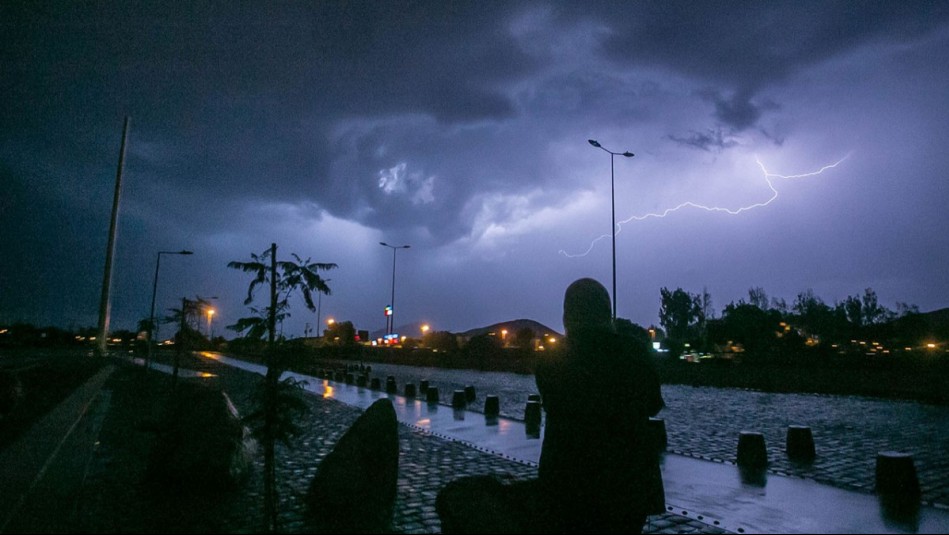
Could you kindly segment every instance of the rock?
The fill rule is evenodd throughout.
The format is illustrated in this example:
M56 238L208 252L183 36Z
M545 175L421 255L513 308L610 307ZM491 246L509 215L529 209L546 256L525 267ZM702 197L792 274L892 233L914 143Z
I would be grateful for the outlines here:
M307 501L311 527L314 531L324 533L382 533L389 530L397 488L399 448L397 418L391 401L387 398L377 400L355 422L321 463L309 489Z
M146 482L154 490L161 492L213 492L233 487L242 481L252 466L251 456L254 445L240 419L236 409L224 392L196 383L183 382L179 384L167 410L158 428L158 434L146 470Z

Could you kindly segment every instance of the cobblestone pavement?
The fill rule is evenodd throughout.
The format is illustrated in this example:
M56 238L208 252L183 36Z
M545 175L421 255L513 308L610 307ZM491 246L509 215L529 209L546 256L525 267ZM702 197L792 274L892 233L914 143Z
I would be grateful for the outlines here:
M439 490L455 478L472 475L494 474L507 481L537 477L536 467L487 453L404 426L399 426L400 450L398 489L392 528L395 533L439 533L440 524L435 508L435 499ZM262 528L262 454L256 457L256 469L239 494L219 503L201 504L208 517L213 517L213 524L177 526L167 516L175 514L150 504L148 511L136 510L129 496L136 493L109 480L112 473L126 465L121 452L111 451L104 440L103 447L95 453L85 487L96 490L82 500L80 530L89 532L116 531L148 532L163 529L182 532L207 530L234 533L256 533ZM289 533L307 533L305 494L319 464L362 411L336 401L308 396L311 411L305 431L290 448L278 445L278 484L280 496L280 530ZM260 376L204 360L202 369L218 375L214 380L227 392L243 414L248 410L248 395ZM720 529L685 515L669 513L648 518L646 533L726 533ZM143 514L152 518L140 519Z
M849 396L773 393L746 390L678 385L662 385L666 406L658 416L666 421L669 451L703 459L732 463L736 461L738 436L741 431L761 432L766 439L771 473L801 477L853 490L872 492L875 480L875 461L877 453L883 451L901 451L913 454L920 482L923 503L949 508L949 441L949 407L929 405L917 402ZM475 410L482 408L485 394L499 394L502 414L521 420L528 395L537 391L533 376L491 372L481 373L463 370L449 370L373 364L373 376L394 375L400 388L405 383L426 379L439 388L443 400L450 399L451 392L470 384L476 386L478 399L470 406ZM784 449L788 425L803 425L812 428L817 457L812 463L795 463L788 460Z
M949 458L945 454L949 446L949 408L910 402L843 396L824 396L809 394L779 394L729 389L724 395L721 388L677 386L664 386L663 391L668 407L659 416L666 419L670 450L706 459L735 462L739 431L760 431L765 437L772 473L797 476L865 492L872 492L875 480L875 460L878 452L895 450L913 454L922 489L922 501L944 507L949 506ZM812 429L817 457L812 463L790 462L785 452L786 430L789 425L807 425Z

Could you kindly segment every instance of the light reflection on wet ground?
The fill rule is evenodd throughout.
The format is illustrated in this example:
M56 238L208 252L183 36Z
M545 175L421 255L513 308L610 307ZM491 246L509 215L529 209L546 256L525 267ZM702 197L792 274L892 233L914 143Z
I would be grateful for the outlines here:
M212 378L217 376L207 372L188 369L180 367L178 373L180 377L195 378ZM149 369L153 369L164 373L171 374L173 373L173 367L168 365L152 361L149 365ZM132 362L139 366L144 366L144 360L140 358L134 358Z

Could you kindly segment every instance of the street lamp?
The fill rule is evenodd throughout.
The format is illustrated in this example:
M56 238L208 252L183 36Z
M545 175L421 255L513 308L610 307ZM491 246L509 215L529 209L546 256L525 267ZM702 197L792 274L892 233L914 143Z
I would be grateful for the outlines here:
M147 347L145 366L146 371L149 367L152 353L153 337L155 329L155 305L161 254L178 255L192 255L193 251L183 250L181 251L159 251L157 255L156 266L153 284L153 292L151 302L150 316L148 328Z
M208 334L209 342L213 339L212 332L213 334L212 327L212 317L215 313L215 311L212 307L207 309L208 325Z
M321 327L321 304L323 292L318 291L318 300L317 315L316 328L319 330ZM324 282L328 283L332 279L325 279ZM320 333L317 331L317 338L320 338Z
M410 248L410 245L393 246L383 242L378 242L383 246L391 248L393 252L392 287L391 294L390 308L387 320L387 334L392 335L394 328L394 319L395 273L396 251L399 249L406 249Z
M635 155L628 151L621 153L611 151L605 148L595 140L591 139L587 141L594 147L599 148L611 155L611 218L612 240L612 281L613 319L615 322L617 306L616 283L616 245L615 238L616 234L615 211L614 158L617 154L629 158Z

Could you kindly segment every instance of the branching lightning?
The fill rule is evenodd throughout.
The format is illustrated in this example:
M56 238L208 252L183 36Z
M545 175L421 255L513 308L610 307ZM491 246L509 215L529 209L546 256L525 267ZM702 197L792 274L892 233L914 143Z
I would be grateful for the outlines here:
M634 221L641 221L651 218L663 218L686 207L696 208L711 212L721 212L731 215L737 215L750 210L767 206L777 199L779 194L771 179L796 179L810 177L822 174L825 171L836 167L849 158L851 154L849 153L835 163L823 166L819 170L807 173L791 175L782 175L768 171L756 155L755 160L761 170L765 181L771 192L771 196L767 200L733 209L725 207L704 205L690 201L684 202L674 207L668 208L660 212L650 213L643 215L635 215L621 221L616 222L616 234L619 235L624 224ZM581 253L571 254L562 249L558 252L569 258L582 257L588 255L599 241L610 238L611 234L605 234L593 239L587 250Z

